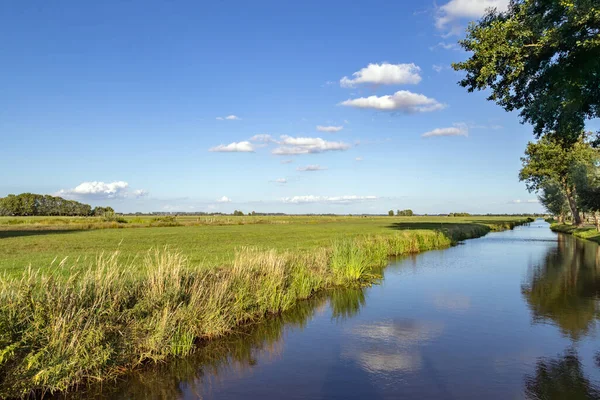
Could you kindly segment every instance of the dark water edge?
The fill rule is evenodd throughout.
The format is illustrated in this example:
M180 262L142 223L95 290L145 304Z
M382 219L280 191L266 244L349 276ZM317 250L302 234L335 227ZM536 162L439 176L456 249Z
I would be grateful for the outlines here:
M395 261L386 269L383 284L364 289L340 290L321 294L300 304L292 310L222 339L208 342L191 357L151 367L118 380L69 394L62 398L151 399L221 399L254 398L341 399L356 398L385 399L464 398L600 399L600 343L596 340L600 286L600 246L565 235L552 233L544 222L537 221L530 225L468 241L462 246L405 257Z

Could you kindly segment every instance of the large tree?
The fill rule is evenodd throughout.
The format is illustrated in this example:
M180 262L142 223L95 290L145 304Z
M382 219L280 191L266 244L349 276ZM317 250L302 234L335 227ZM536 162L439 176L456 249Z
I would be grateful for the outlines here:
M526 182L527 188L530 192L538 192L551 183L555 183L559 185L568 202L575 225L581 224L577 201L576 175L574 171L577 166L592 163L596 158L596 151L585 140L585 135L581 135L575 143L566 146L554 137L545 136L537 142L531 142L526 146L525 157L521 158L523 166L519 175L520 180Z
M583 130L586 120L600 117L600 2L596 0L511 0L508 10L504 12L490 10L480 21L469 26L466 38L460 42L461 46L473 54L466 61L453 64L454 69L465 71L467 76L458 83L469 91L491 89L488 99L496 102L508 111L519 110L523 122L532 123L536 138L548 134L555 135L565 142L574 143Z

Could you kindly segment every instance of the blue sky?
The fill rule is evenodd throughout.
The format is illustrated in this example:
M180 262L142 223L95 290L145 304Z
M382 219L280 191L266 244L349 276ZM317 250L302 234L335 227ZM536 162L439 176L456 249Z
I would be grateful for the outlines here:
M161 2L145 1L59 2L4 2L0 7L0 170L0 195L24 192L58 194L95 205L111 205L118 211L234 211L384 213L391 209L412 208L416 213L474 212L512 213L542 211L517 177L525 144L533 138L530 126L519 124L518 117L485 100L485 93L468 93L456 84L460 77L449 65L467 56L455 46L469 20L479 17L487 5L506 6L505 0L455 0L439 2L375 1L267 1Z

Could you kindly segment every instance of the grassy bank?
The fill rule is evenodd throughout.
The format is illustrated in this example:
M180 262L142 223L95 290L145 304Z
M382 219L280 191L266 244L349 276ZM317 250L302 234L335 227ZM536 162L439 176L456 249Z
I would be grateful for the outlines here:
M586 226L578 227L570 224L566 224L552 223L550 229L556 232L566 233L584 239L590 240L600 244L600 232L598 232L594 226Z
M100 252L119 251L123 258L130 258L134 267L142 266L144 253L151 247L168 247L181 251L193 266L209 266L229 264L233 261L236 250L242 247L256 247L266 250L274 249L280 251L307 252L329 246L332 240L352 239L358 236L373 235L391 236L400 231L409 230L439 230L447 233L450 237L458 238L465 232L466 237L472 236L468 231L484 228L493 230L509 228L524 217L315 217L293 216L269 217L200 217L200 223L193 217L177 217L176 222L182 226L165 226L131 229L133 223L124 224L125 229L83 229L88 218L53 217L46 219L42 230L38 224L42 217L18 217L19 224L13 225L3 224L0 217L0 271L18 277L28 265L49 270L61 269L61 260L67 259L64 265L92 263ZM70 220L78 221L75 229L71 224ZM4 222L12 219L5 217Z
M277 314L290 308L297 302L325 289L369 284L377 280L389 257L448 247L456 241L483 235L493 229L485 224L466 223L437 230L390 229L386 234L342 236L325 246L311 247L311 251L264 249L253 247L239 247L230 262L210 266L193 263L183 253L170 250L151 251L133 258L120 252L106 253L91 260L59 263L50 268L28 268L18 276L5 274L0 280L0 397L20 397L35 392L40 394L71 389L88 382L109 379L143 365L189 354L204 341L230 333L241 325L259 321L269 314ZM496 229L514 226L519 220L499 222Z

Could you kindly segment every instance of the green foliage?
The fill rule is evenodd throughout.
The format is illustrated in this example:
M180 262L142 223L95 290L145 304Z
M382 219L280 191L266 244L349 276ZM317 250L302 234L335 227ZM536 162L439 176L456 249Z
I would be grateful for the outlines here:
M244 213L242 211L238 210L234 210L233 215L236 216L244 216Z
M397 210L396 216L413 216L414 214L412 210L411 209L407 209L405 210Z
M393 210L389 210L388 212L388 216L394 216L394 211Z
M463 212L454 212L456 213L451 213L450 212L449 217L469 217L470 215L469 213Z
M567 145L556 138L545 136L537 142L531 142L526 146L525 157L521 158L522 166L519 175L519 180L525 181L528 191L549 191L548 200L561 200L552 192L558 185L568 204L575 223L580 225L581 221L579 216L577 183L581 182L580 169L593 165L598 156L598 152L586 140L586 135L581 135L574 144ZM552 209L560 210L561 204L555 204ZM546 195L541 196L546 200Z
M62 216L89 216L92 212L91 206L71 200L67 200L56 196L44 195L29 193L24 193L17 195L11 194L4 198L0 198L0 216Z
M108 214L114 214L115 212L113 208L111 207L98 207L100 206L96 207L91 211L91 215L96 216L105 217L107 213Z
M549 213L558 217L561 221L564 220L564 216L569 212L569 205L566 197L560 185L554 181L549 179L541 184L538 197L541 204Z
M600 117L600 29L600 7L597 0L513 0L505 13L491 11L478 22L469 26L466 38L459 43L467 51L473 53L468 60L453 64L454 69L465 71L467 76L459 83L470 91L490 89L491 93L487 100L494 101L508 111L519 110L523 121L533 124L536 137L549 134L559 137L563 142L573 143L580 137L586 120Z

